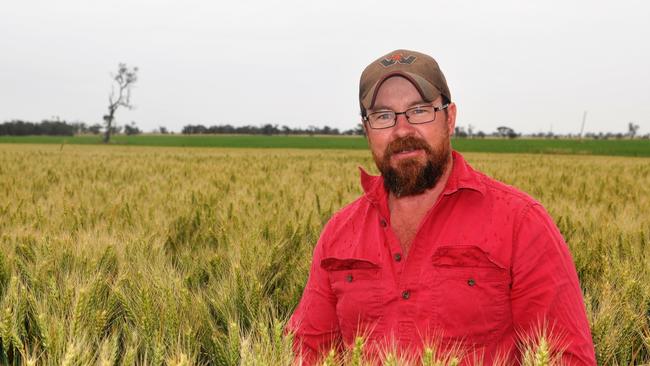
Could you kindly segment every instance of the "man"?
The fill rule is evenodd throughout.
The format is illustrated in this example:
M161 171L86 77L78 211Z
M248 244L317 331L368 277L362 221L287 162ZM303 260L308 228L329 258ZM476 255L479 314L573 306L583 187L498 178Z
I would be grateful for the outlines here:
M595 364L594 350L576 271L566 244L553 222L540 204L525 194L473 170L458 152L452 151L450 141L455 126L456 110L444 76L434 58L417 52L398 50L381 57L366 67L361 76L359 93L363 123L373 157L382 176L377 178L360 171L364 195L334 215L327 224L315 249L309 278L303 296L288 325L295 335L294 348L304 364L312 364L332 348L348 348L359 335L363 336L369 357L381 357L381 351L394 345L403 354L417 354L429 345L463 354L463 364L504 362L508 364L519 362L524 343L543 333L554 351L560 351L565 364Z

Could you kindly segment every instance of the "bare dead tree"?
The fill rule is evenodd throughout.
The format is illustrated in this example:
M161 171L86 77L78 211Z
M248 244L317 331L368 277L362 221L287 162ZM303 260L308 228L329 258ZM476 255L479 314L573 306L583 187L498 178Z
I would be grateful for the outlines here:
M133 108L130 98L132 85L137 81L137 76L138 68L136 67L129 69L125 63L120 63L118 66L118 74L112 75L113 81L109 98L108 114L104 115L103 117L105 124L105 132L103 140L104 143L108 143L111 135L115 113L120 106L129 109Z

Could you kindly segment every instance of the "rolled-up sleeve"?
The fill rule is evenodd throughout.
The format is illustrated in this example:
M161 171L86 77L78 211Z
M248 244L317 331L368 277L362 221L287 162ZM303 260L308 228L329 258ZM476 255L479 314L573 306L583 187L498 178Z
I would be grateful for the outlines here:
M336 297L331 289L328 274L320 265L323 254L323 249L329 237L328 224L323 231L314 251L309 277L301 299L287 325L287 331L293 333L294 337L293 348L297 359L304 365L312 365L319 359L322 354L327 352L334 347L340 347L340 332L336 312Z
M542 328L557 348L563 349L562 361L568 365L595 365L595 353L581 290L573 261L567 245L550 217L540 204L532 204L522 212L521 219L515 231L512 264L512 276L511 303L514 326L521 336L529 339L540 334Z

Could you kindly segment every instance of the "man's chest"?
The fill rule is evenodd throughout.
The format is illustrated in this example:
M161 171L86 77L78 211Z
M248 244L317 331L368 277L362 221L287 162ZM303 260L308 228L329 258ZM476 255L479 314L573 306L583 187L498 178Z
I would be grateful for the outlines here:
M405 255L407 255L420 226L422 219L426 216L426 212L405 212L395 211L391 213L391 228L398 241L401 248Z
M390 218L390 225L383 232L379 240L389 244L395 240L405 256L410 254L411 250L416 250L420 256L425 255L431 256L436 248L441 245L475 245L494 244L502 239L495 232L503 232L504 228L495 226L493 216L489 210L482 210L477 207L470 207L457 201L444 199L432 208L421 210L406 210L392 209L389 214Z

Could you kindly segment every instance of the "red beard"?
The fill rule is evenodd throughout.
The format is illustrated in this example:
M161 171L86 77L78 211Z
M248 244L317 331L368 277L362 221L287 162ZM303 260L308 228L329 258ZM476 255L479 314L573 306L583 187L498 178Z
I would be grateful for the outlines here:
M391 192L397 197L416 195L420 194L436 185L445 170L449 160L451 149L449 142L445 143L437 150L433 148L423 140L412 136L406 136L392 141L386 148L383 159L378 159L375 155L375 161L383 177L384 185L387 191ZM391 159L393 155L405 151L418 149L424 150L426 158L424 162L417 158L411 158L399 160L396 167L391 166Z

